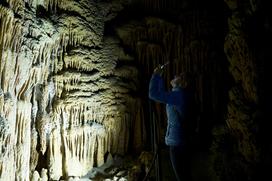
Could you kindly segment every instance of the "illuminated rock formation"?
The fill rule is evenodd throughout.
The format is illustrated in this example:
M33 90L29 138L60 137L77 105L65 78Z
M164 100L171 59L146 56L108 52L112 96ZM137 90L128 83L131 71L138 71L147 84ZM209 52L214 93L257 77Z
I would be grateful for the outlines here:
M104 155L109 152L113 154L126 154L130 140L136 139L132 135L144 135L139 127L143 120L137 116L134 110L141 110L142 106L139 99L130 94L138 90L137 69L128 65L117 65L119 60L131 62L133 58L125 54L123 50L118 45L118 40L103 35L105 21L114 17L116 13L122 9L124 2L120 1L99 4L94 1L51 0L33 1L14 0L0 2L0 54L1 62L0 66L1 88L1 128L0 147L1 151L0 164L0 178L4 180L36 180L40 179L47 180L47 171L50 179L56 180L72 176L81 176L86 174L92 167L102 165L104 161ZM136 146L140 148L144 141L140 139ZM41 159L46 159L46 163L41 163Z

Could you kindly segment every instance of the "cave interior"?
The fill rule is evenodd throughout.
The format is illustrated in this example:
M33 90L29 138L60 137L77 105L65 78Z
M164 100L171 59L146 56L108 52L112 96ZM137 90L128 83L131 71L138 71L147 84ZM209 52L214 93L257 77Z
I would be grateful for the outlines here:
M150 100L148 96L149 81L155 68L169 61L164 71L165 89L170 90L170 82L177 73L188 72L193 76L194 96L196 101L195 112L197 119L190 122L191 140L190 168L194 181L250 181L271 180L272 160L272 145L270 128L272 100L269 75L271 64L272 20L268 2L261 0L131 0L0 0L0 170L0 179L5 181L90 180L166 181L175 180L169 157L168 148L164 142L167 120L165 105Z

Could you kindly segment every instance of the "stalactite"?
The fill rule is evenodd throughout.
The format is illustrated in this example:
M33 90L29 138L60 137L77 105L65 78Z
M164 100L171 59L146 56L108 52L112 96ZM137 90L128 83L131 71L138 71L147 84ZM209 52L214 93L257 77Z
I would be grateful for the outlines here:
M25 7L24 6L24 1L16 0L7 0L8 3L10 7L13 11L17 13L22 14Z
M5 95L9 95L14 101L12 109L3 97L4 103L0 98L1 112L9 122L16 124L16 128L10 130L16 131L16 139L11 138L9 144L11 148L7 153L14 156L3 155L11 162L3 162L1 158L0 170L1 178L7 178L14 176L13 180L46 179L46 169L42 168L41 174L34 170L43 165L37 161L48 151L49 164L48 168L50 179L57 180L68 176L83 175L94 166L98 166L104 163L104 153L109 152L123 154L127 151L128 146L131 117L122 114L128 109L126 100L130 98L129 91L136 88L134 82L129 84L123 83L117 84L125 78L134 79L133 75L129 75L124 71L119 73L115 69L119 51L114 49L116 45L102 45L110 49L95 50L105 47L101 46L103 30L102 25L87 21L83 18L75 17L62 17L56 14L57 9L62 8L68 11L74 11L68 4L77 4L81 7L81 2L69 1L53 0L38 1L34 0L26 0L16 4L16 1L9 0L8 2L12 10L0 6L0 22L1 28L0 32L1 80L1 89ZM24 13L13 17L13 13L21 10L20 3L28 7ZM36 16L44 7L50 17L45 18ZM35 96L39 84L51 90L43 90L41 94ZM105 123L110 114L114 116L109 129ZM77 12L83 17L91 13L84 10ZM23 156L19 153L21 149L28 149ZM153 56L155 56L156 48L150 47ZM84 169L74 171L74 165ZM92 17L87 17L86 20L96 20ZM138 33L137 37L148 36ZM33 135L32 139L28 138L32 131ZM74 91L80 89L82 84L82 92ZM13 144L12 140L17 141L17 145ZM8 140L8 135L2 140ZM88 97L95 97L89 101ZM74 25L68 28L69 23ZM81 73L76 74L75 69ZM52 20L54 25L48 22ZM101 88L96 84L102 84ZM93 23L95 27L90 28ZM23 22L23 32L21 26ZM78 52L74 51L78 47ZM69 55L74 53L74 57ZM81 72L86 70L86 74ZM102 74L106 78L101 78ZM88 146L85 150L86 142ZM85 51L83 46L87 47ZM18 154L14 152L19 150ZM92 105L93 99L95 103ZM3 143L1 138L0 143Z
M61 0L46 0L48 1L47 4L48 4L47 7L49 11L53 12L57 12L58 5L63 1Z
M60 178L63 174L62 172L63 168L63 158L62 156L64 152L63 152L64 150L62 148L62 144L60 132L58 129L53 129L50 135L49 148L49 176L54 180L59 180Z
M103 146L103 141L105 138L105 129L101 126L95 123L90 126L85 126L81 128L78 127L71 130L63 130L61 134L62 134L62 139L64 147L62 158L64 161L64 169L61 175L72 176L81 176L86 174L88 170L90 170L94 165L94 159L100 164L104 163L104 158L105 150ZM55 156L53 149L50 155L53 164ZM94 152L99 152L99 155L95 155ZM52 175L51 178L55 178ZM50 140L53 142L55 140ZM54 171L53 173L58 173ZM56 137L54 138L56 141ZM58 137L61 135L56 136ZM60 140L60 138L57 139ZM50 168L53 169L55 168Z
M26 3L31 7L35 9L37 9L37 8L39 5L42 6L48 11L56 13L57 12L58 4L62 2L64 0L25 0Z
M115 153L124 154L128 147L128 142L129 138L128 133L126 130L130 128L128 123L129 119L125 116L121 117L117 117L110 122L107 121L108 116L97 106L94 110L93 107L87 111L81 111L87 108L83 105L77 107L68 107L66 106L61 108L57 108L57 110L62 110L63 113L57 112L60 114L69 113L65 117L66 120L60 122L67 122L69 119L69 125L64 125L63 129L71 128L66 135L64 140L69 141L67 136L71 135L70 132L75 129L79 129L79 127L84 122L89 123L85 120L96 120L97 123L89 122L90 125L95 125L102 124L106 126L103 134L101 131L97 136L94 136L99 129L95 131L93 129L91 132L91 140L86 142L93 142L89 150L89 154L88 159L90 159L90 156L94 158L91 160L97 160L92 162L91 167L96 161L100 166L104 161L104 154L108 151ZM65 143L65 150L70 150L68 156L70 158L65 158L66 162L67 172L68 175L74 173L70 167L68 168L72 158L72 160L78 162L84 161L85 156L84 157L74 158L80 155L86 155L79 151L87 150L81 147L82 144L85 148L87 144L83 144L81 139L87 140L87 137L79 135L73 138L69 138L69 140L77 140L79 141ZM86 173L87 169L81 172ZM84 112L84 115L80 114L80 112ZM97 146L97 150L93 148ZM56 120L58 123L59 121L57 118ZM74 172L78 174L78 171ZM62 135L65 133L61 133ZM76 134L76 132L73 133Z
M22 29L20 23L14 19L14 15L13 14L9 9L5 9L4 7L0 6L0 16L1 22L0 20L1 30L2 30L1 33L0 40L3 51L9 48L13 51L18 51L21 43L21 33ZM5 37L4 35L5 33Z
M16 179L21 180L28 180L29 176L29 172L30 152L30 147L31 139L30 135L31 131L30 132L31 114L31 103L24 102L20 100L17 104L18 107L17 112L15 132L16 138L15 142L16 142L17 151L18 151L16 155L15 155L17 175L16 173Z
M132 103L132 105L135 105L131 107L136 107L140 109L136 109L137 111L130 117L134 117L135 121L132 121L132 130L134 130L130 136L132 137L133 141L133 145L134 145L137 152L140 152L143 148L142 149L143 143L147 142L146 141L145 122L146 121L144 115L144 109L143 109L141 100L137 100Z
M1 58L0 73L2 78L1 79L1 86L4 92L6 92L10 89L14 79L10 74L15 70L13 70L15 65L14 61L17 54L13 52L19 50L18 45L20 45L21 41L21 29L19 24L15 21L13 13L8 9L1 6L0 7L0 28L1 26L0 35L0 54ZM6 79L3 78L5 77Z
M16 136L14 132L15 128L16 116L16 104L14 100L9 93L5 93L4 98L4 106L0 109L2 109L2 112L0 116L0 136L0 147L1 151L0 162L2 168L3 168L0 173L0 177L4 179L11 179L15 180L15 176L16 168L14 163L15 161L15 155L14 153L16 149Z
M162 47L159 45L153 44L149 44L147 47L147 49L145 53L147 53L147 56L146 56L151 63L152 61L151 66L152 69L154 67L154 65L163 64L165 59L163 58L164 56Z
M39 157L38 159L39 154L37 150L36 151L37 144L37 140L38 136L37 131L33 128L32 127L31 134L31 141L30 156L31 154L30 163L30 172L34 172L38 162Z
M173 1L161 0L142 0L141 2L143 3L145 8L148 9L152 9L153 11L160 12L166 9L175 9L180 6L180 5L179 1L171 0Z

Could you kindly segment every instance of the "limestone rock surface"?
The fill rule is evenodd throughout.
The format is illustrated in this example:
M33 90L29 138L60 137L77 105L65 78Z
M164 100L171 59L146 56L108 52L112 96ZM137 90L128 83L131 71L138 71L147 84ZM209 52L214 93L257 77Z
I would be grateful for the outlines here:
M135 59L124 52L118 39L104 35L104 28L105 22L115 17L127 2L125 1L102 2L86 0L0 0L0 57L1 61L0 68L0 122L1 127L0 148L1 152L0 161L0 180L45 180L50 179L57 180L68 177L85 175L92 167L101 165L105 162L104 157L106 153L117 154L126 154L128 147L129 141L134 133L141 129L133 130L139 120L134 110L141 110L142 106L137 96L133 96L133 92L139 90L138 71L134 66L120 64L119 61L131 61Z

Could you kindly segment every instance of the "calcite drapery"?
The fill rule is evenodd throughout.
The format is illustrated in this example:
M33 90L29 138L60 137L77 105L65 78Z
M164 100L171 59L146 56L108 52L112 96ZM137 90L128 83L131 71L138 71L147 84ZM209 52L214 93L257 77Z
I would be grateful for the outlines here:
M8 0L0 3L0 54L1 62L0 66L1 96L1 127L0 148L2 153L0 159L0 179L25 180L42 178L46 179L46 174L48 169L49 178L56 180L71 176L82 176L94 166L98 166L104 163L104 154L108 153L115 154L125 154L129 145L129 140L133 140L134 131L144 141L143 135L140 128L143 120L138 116L134 116L133 109L141 110L141 104L137 97L132 97L130 93L138 90L137 69L129 65L118 64L119 60L123 62L134 60L123 52L117 39L103 36L105 21L114 17L118 11L122 9L125 1L116 1L109 3L101 3L85 0L76 1L70 0L46 0L42 1L32 0L27 1L19 0ZM47 163L40 163L42 159L47 159ZM142 141L135 146L141 147Z

